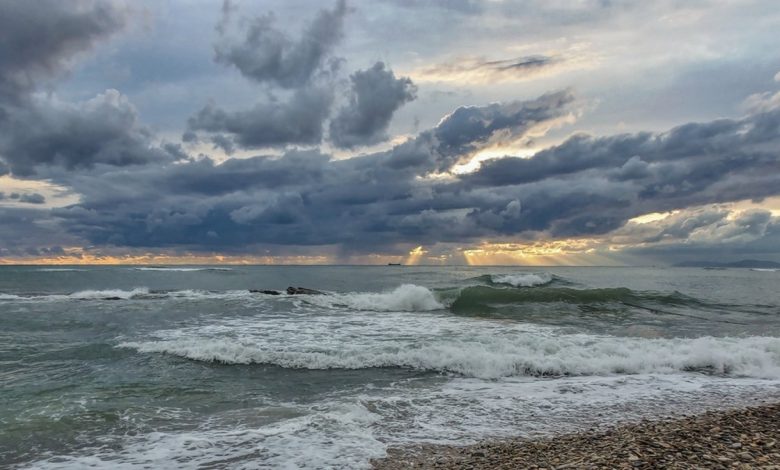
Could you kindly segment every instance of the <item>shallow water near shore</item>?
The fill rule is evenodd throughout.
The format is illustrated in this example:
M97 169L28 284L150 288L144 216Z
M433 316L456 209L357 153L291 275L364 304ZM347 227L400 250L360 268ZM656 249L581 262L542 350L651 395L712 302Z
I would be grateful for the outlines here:
M0 266L0 403L0 465L22 468L197 468L362 468L390 447L423 443L463 444L489 438L544 435L648 417L729 407L780 396L780 272L740 269L432 267L272 267L268 266L180 267L24 267ZM282 290L291 285L326 291L322 297L252 294L249 289Z

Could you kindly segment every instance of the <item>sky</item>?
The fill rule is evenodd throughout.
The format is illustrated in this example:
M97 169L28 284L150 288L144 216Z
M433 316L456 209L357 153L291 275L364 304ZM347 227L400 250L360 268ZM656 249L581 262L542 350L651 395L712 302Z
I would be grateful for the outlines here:
M775 0L344 0L184 1L0 0L0 264L217 263L527 265L666 265L686 261L780 260L780 11Z

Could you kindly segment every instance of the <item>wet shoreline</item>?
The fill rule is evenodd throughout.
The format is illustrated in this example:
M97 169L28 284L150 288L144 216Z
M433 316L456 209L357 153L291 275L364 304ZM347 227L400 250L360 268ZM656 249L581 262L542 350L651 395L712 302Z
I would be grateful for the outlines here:
M389 449L387 458L372 461L373 468L380 470L392 470L404 468L498 469L629 468L780 468L780 401L768 404L720 411L712 411L696 415L619 425L605 430L595 430L537 439L519 439L500 441L487 441L463 447L436 445Z

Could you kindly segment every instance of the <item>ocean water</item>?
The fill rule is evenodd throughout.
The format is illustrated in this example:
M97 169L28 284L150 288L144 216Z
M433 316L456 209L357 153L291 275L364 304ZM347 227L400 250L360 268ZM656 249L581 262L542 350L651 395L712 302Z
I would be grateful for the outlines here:
M780 398L780 271L638 268L314 267L229 266L223 267L5 267L0 269L0 468L364 468L389 447L429 443L467 444L480 439L544 435L584 429L617 422L729 407ZM249 289L284 289L292 284L328 292L323 296L254 295Z

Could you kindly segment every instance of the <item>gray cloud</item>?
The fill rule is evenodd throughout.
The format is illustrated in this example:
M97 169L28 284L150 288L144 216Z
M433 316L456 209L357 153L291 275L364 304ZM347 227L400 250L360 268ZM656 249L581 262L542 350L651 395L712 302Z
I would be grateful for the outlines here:
M560 145L541 152L530 159L505 158L484 162L479 171L462 177L461 187L471 189L481 187L499 192L513 192L523 203L523 215L505 227L509 231L524 228L549 231L554 237L600 234L616 229L631 218L645 213L671 210L709 203L761 198L778 194L780 159L780 108L769 112L752 115L740 120L720 120L702 124L690 123L660 134L645 133L598 138L577 136ZM480 216L489 211L476 211L473 215Z
M339 246L343 252L388 252L414 244L459 243L488 239L536 240L540 237L600 237L619 229L625 231L628 219L650 212L675 210L693 206L777 195L779 190L780 108L739 119L687 124L663 133L642 133L596 138L578 135L529 159L506 158L485 162L479 171L452 179L425 179L426 174L448 168L452 162L490 142L496 132L519 136L532 127L566 114L573 99L569 92L545 95L535 100L454 111L440 125L386 151L338 161L317 151L286 151L283 156L230 159L219 165L207 158L177 163L153 162L124 169L109 166L99 172L81 172L67 177L68 185L81 195L79 204L50 211L60 230L93 245L239 252L258 245ZM721 212L703 213L652 232L622 233L642 244L658 244L670 239L721 240L735 245L755 242L773 233L764 213L752 213L725 221Z
M84 103L72 104L45 98L33 100L25 107L8 107L0 136L0 153L14 175L27 177L46 172L45 168L54 166L70 170L81 168L91 168L97 165L126 166L173 159L169 152L151 146L152 133L139 123L136 110L127 99L114 90L110 90Z
M468 106L459 108L444 118L433 131L440 144L440 152L449 158L466 155L495 140L512 140L525 133L536 125L561 117L569 112L568 106L575 100L572 91L562 91L543 95L535 100L513 102L502 104L496 103L481 107Z
M339 0L333 10L321 10L296 41L282 31L274 27L274 16L270 14L253 19L246 29L244 38L238 44L223 34L222 39L215 47L215 60L222 64L235 66L244 76L261 83L269 82L285 88L294 88L306 84L323 64L335 45L340 41L343 35L343 22L348 11L344 0ZM224 20L218 26L218 31L226 32L227 24Z
M46 0L39 2L0 2L0 175L10 173L23 177L55 177L60 170L91 169L101 165L124 166L176 159L167 151L153 147L151 132L139 123L136 109L116 90L110 90L90 100L76 104L60 101L55 97L35 94L36 89L44 82L66 72L75 56L89 49L98 41L123 28L128 14L118 3L86 0L55 1ZM37 202L40 198L34 198L25 202Z
M64 71L75 54L91 48L96 41L122 28L126 20L126 13L114 3L85 0L43 0L32 2L5 0L0 3L0 101L17 105L42 79L50 78Z
M45 197L38 193L25 193L20 196L19 201L24 203L37 204L45 204Z
M416 87L409 78L396 78L393 72L385 67L384 62L378 62L368 70L358 71L351 75L351 95L346 106L342 108L330 123L330 138L337 146L347 148L378 143L388 138L386 132L395 111L404 104L416 98Z
M482 233L491 233L491 229L478 227L465 216L468 208L498 203L492 195L453 191L449 186L423 181L418 178L450 164L452 143L436 138L434 128L388 151L345 160L334 160L316 151L287 151L281 158L261 157L228 160L220 165L206 159L171 165L146 165L131 172L114 170L102 172L99 178L87 175L71 180L82 198L80 204L52 211L70 233L97 245L114 244L122 246L147 247L185 246L194 249L236 250L259 243L291 245L340 245L353 250L369 250L380 246L462 239ZM498 127L518 134L541 121L543 115L553 119L566 111L569 99L554 99L549 96L506 107L509 117ZM477 148L486 137L486 133L475 133L476 142L457 141L458 146ZM491 113L493 120L503 120L500 109ZM441 217L448 226L436 226L433 222ZM515 205L509 203L508 217L516 211ZM420 217L425 217L425 225L417 223ZM545 112L540 111L544 105L552 107ZM525 115L534 123L522 121ZM526 106L528 113L519 112Z
M462 13L473 14L477 14L484 11L484 4L478 0L393 0L393 4L415 9L424 8L433 8L450 10Z
M288 102L270 101L258 104L253 108L246 111L228 112L212 104L208 105L188 120L188 128L192 131L203 131L218 133L226 132L233 136L237 144L249 148L284 146L291 144L317 144L322 140L324 122L329 114L333 98L331 90L320 87L307 87L294 92Z
M780 242L780 218L772 216L769 211L758 209L739 212L729 210L721 206L705 206L680 211L663 219L642 224L631 223L610 234L607 239L609 243L623 245L628 253L646 256L672 263L689 260L724 261L734 261L750 257L758 257L762 259L777 259L777 247Z

